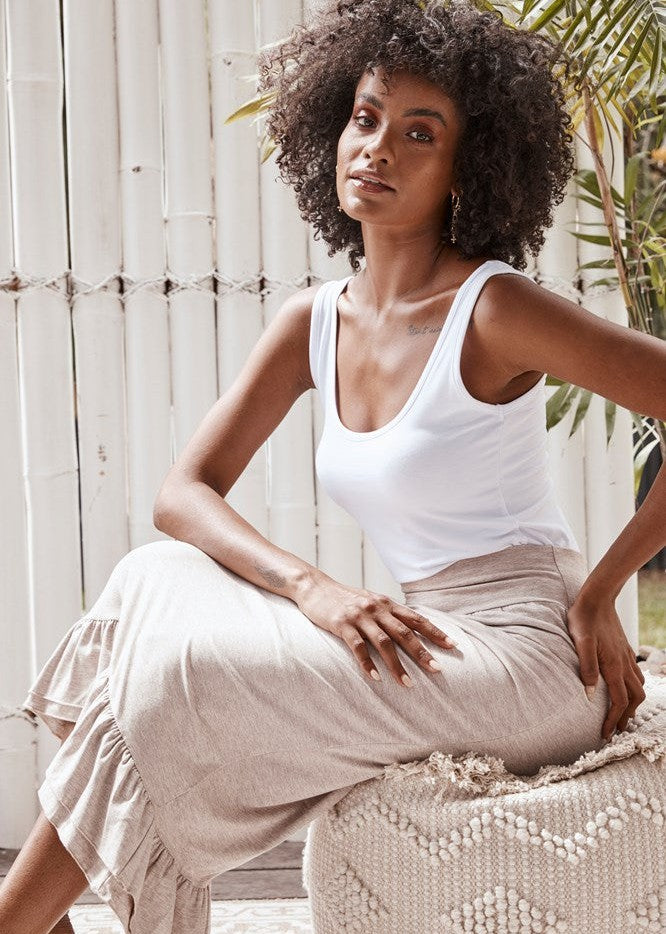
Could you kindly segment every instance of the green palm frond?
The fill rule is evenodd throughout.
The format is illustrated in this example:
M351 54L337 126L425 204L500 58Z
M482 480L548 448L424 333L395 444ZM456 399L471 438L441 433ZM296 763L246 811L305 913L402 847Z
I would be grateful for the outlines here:
M257 95L243 104L242 106L227 116L225 121L225 125L239 119L253 115L256 115L257 119L264 115L270 109L271 105L275 99L275 92L268 91Z
M666 28L666 8L662 0L623 0L613 3L602 0L525 0L517 25L525 26L532 31L545 31L555 40L562 41L564 51L578 65L578 80L581 81L589 75L593 87L607 87L603 98L606 104L618 95L625 102L643 90L644 85L636 88L635 74L646 75L647 96L654 100L663 86L663 53Z

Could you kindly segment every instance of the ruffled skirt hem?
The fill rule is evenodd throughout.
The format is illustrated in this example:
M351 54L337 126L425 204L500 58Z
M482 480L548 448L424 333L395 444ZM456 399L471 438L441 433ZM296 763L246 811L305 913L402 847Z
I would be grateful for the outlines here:
M64 846L83 871L91 888L116 914L128 934L209 934L211 910L210 881L203 885L184 877L159 835L155 820L155 809L111 709L107 667L95 673L81 704L72 702L76 698L58 678L57 671L72 673L72 659L83 636L96 642L98 651L86 657L97 662L104 656L100 643L109 643L113 636L110 621L86 621L84 626L75 625L61 642L60 649L32 687L22 707L42 718L52 732L64 741L46 770L44 780L37 793L45 815L55 828ZM78 655L79 667L87 652Z

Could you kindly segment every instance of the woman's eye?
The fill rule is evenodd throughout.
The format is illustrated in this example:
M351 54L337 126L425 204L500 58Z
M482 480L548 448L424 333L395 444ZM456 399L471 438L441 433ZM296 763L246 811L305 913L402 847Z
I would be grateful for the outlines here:
M426 137L426 139L417 140L417 142L431 142L433 138L431 135L419 130L414 130L416 131L411 131Z
M431 135L420 130L414 130L410 133L416 133L425 138L426 139L415 139L416 142L428 143L433 141L433 137ZM372 119L365 115L356 115L353 119L357 122L363 120L368 120L372 123ZM367 128L367 124L360 123L361 127Z

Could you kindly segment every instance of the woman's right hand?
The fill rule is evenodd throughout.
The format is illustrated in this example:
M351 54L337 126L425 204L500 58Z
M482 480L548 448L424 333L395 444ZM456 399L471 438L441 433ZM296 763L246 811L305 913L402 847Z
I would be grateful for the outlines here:
M394 642L410 655L428 672L437 671L430 666L430 660L437 662L414 633L418 632L443 648L450 649L456 644L429 620L412 608L394 601L385 595L368 590L348 587L322 574L301 589L296 600L300 610L317 626L343 640L349 647L367 676L382 681L370 656L366 640L376 648L399 684L404 684L401 679L407 674L401 663Z

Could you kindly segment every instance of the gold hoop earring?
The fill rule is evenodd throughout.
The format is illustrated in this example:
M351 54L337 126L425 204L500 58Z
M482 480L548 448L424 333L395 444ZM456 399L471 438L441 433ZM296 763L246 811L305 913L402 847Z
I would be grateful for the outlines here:
M460 196L452 196L452 204L454 200L455 201L453 209L453 213L451 223L451 233L450 235L452 244L456 242L456 237L453 231L454 226L456 223L459 209L460 205Z

